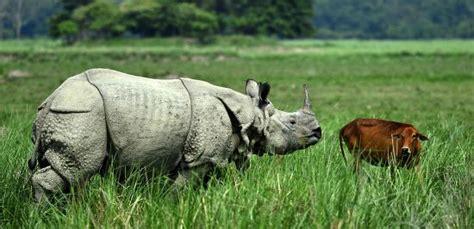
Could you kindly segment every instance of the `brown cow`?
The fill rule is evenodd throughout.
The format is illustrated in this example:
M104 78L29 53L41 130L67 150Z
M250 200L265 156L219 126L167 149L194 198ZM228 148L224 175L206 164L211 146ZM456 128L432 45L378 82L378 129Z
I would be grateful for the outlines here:
M355 119L346 125L340 130L339 139L341 152L346 163L346 159L344 153L342 141L343 139L354 158L354 172L358 173L361 159L365 160L371 164L383 166L392 165L410 168L419 164L419 154L421 150L421 146L420 141L429 140L425 135L418 133L417 129L412 125L403 123L378 119Z

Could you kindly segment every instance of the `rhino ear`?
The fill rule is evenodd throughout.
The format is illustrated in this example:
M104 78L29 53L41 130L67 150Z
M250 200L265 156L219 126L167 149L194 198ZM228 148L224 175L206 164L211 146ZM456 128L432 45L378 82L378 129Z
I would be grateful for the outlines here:
M255 80L249 79L246 81L246 85L245 90L246 90L246 94L252 98L257 98L259 95L259 85Z
M267 82L263 82L265 83L260 84L259 91L259 96L262 101L267 101L268 96L270 91L270 86Z
M269 104L268 96L270 91L270 85L266 82L259 84L259 107L261 108L268 104Z

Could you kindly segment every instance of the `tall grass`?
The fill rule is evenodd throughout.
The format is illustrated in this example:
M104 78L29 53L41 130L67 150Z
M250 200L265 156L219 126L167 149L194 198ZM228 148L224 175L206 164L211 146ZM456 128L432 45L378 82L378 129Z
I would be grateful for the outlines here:
M472 228L473 212L473 124L474 110L473 103L474 75L471 50L440 55L430 51L444 43L438 40L434 46L418 42L426 52L422 55L393 55L394 48L387 48L378 54L366 54L349 51L342 55L323 55L291 50L286 53L265 55L260 48L248 49L259 54L250 56L235 55L222 57L211 53L157 53L153 50L132 54L120 51L112 54L97 52L93 46L77 48L79 52L19 52L0 49L0 104L0 224L2 228L33 227L47 228L122 227L144 227L183 228L206 227L257 228L396 227L449 227ZM269 81L272 86L270 97L277 107L287 110L297 109L302 103L302 83L310 84L314 108L323 128L323 140L313 147L283 157L277 156L252 157L250 168L242 175L231 166L223 171L222 179L211 179L207 187L187 187L177 195L167 195L167 181L160 177L144 182L140 173L134 173L126 182L118 184L112 172L105 177L95 176L82 187L76 187L68 194L59 196L51 203L38 206L32 202L27 163L32 147L30 140L30 129L37 105L67 77L93 67L106 67L155 78L163 78L175 74L207 80L213 83L242 91L244 80L248 77ZM412 123L431 140L424 142L420 174L404 169L399 169L394 183L387 169L365 164L358 178L344 164L338 148L337 130L355 117L378 117ZM368 43L351 41L350 45L371 47L382 46L398 47L400 43L373 42ZM7 74L13 70L22 70L33 74L28 78L9 78ZM283 51L288 43L269 46ZM300 46L318 46L318 42L314 43L303 41ZM332 44L339 45L338 41L327 41ZM445 41L446 46L456 45Z

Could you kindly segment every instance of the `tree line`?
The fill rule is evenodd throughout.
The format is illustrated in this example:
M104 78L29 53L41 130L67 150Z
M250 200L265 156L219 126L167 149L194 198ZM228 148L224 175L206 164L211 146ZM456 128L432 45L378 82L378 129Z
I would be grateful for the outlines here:
M0 39L13 38L44 36L48 34L48 18L55 13L60 10L60 4L55 0L0 0Z
M313 32L312 17L313 13L311 0L290 0L286 1L268 0L253 1L249 0L128 0L121 1L103 0L83 0L77 1L61 0L63 7L62 11L52 16L50 20L50 34L55 37L60 37L69 42L84 39L107 38L125 35L143 37L153 37L157 36L164 37L179 36L196 38L202 42L206 42L217 34L237 34L274 36L282 38L294 38L311 36Z
M424 0L420 1L406 0L366 0L362 1L352 0L315 0L315 12L314 23L318 29L317 36L321 38L336 38L403 39L446 38L474 38L474 1L470 0Z
M387 39L448 38L474 38L474 2L467 0L427 0L421 1L399 0L368 0L364 1L348 0L263 0L256 1L245 0L0 0L0 39L45 36L61 38L69 42L85 39L105 39L115 37L159 37L179 36L196 38L205 43L215 35L237 34L270 36L280 38L366 38Z

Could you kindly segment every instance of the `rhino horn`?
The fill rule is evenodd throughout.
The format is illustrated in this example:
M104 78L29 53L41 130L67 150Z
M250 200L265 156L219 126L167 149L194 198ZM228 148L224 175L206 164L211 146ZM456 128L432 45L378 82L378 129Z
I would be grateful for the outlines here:
M304 87L304 96L305 94L304 103L303 110L307 111L311 111L311 105L310 101L309 94L306 84L302 87Z

